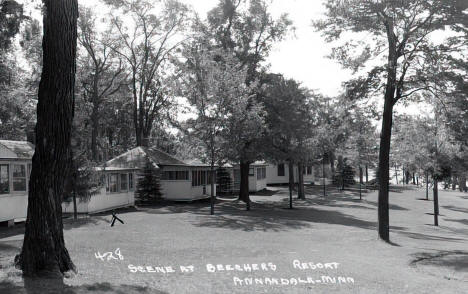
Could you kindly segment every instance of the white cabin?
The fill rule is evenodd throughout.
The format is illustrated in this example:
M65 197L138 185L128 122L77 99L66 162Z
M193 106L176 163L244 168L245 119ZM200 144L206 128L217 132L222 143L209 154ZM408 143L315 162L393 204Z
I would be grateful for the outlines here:
M0 222L8 221L8 225L13 225L15 221L21 221L25 219L27 215L29 176L31 171L32 157L34 153L34 145L26 141L20 141L0 140Z
M288 163L269 163L267 167L266 173L267 185L282 184L289 184L289 168ZM315 179L314 174L314 169L312 165L304 166L303 173L304 183L307 184L314 183ZM298 166L293 164L294 182L297 183L298 181Z

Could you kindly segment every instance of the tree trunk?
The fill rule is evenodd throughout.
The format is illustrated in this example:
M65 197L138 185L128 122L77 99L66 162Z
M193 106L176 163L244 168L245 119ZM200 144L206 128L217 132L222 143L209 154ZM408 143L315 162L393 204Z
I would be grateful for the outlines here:
M438 202L438 182L435 178L434 180L433 191L434 213L434 225L437 226L438 226L439 205Z
M250 163L245 161L241 161L240 164L240 181L239 200L240 200L246 203L246 209L250 211L250 207L249 186L249 173Z
M214 162L211 163L210 172L211 177L210 182L211 189L210 204L210 214L213 215L214 215L215 200L215 182L216 178L214 166Z
M460 176L459 177L459 191L463 192L467 192L466 177L466 175L462 175Z
M25 228L24 240L21 252L15 259L25 275L30 276L40 273L50 273L55 274L75 269L65 245L63 234L62 211L61 207L65 181L70 171L71 154L70 141L74 108L75 63L76 53L78 5L76 0L69 0L55 1L45 0L43 48L43 66L38 96L35 152L32 161L32 169L29 185L27 216Z
M452 190L456 190L457 180L458 182L457 176L453 176L452 181Z
M405 183L405 169L403 165L402 170L402 181L401 181L404 186Z
M97 106L93 106L93 111L91 116L92 124L91 144L91 151L93 160L96 161L98 160L97 141L98 134L99 128L99 115L98 111L99 111Z
M304 166L302 163L298 163L298 198L301 199L305 199L304 182L304 175L303 177L304 170Z
M289 208L293 209L293 196L292 198L294 183L294 170L293 163L292 161L288 161L289 182L289 189L290 199Z
M397 164L395 163L394 167L395 171L395 175L396 185L398 185L398 175Z
M405 175L405 182L407 186L409 183L411 174L410 173L407 169L405 172L406 177Z
M363 181L363 170L362 166L359 166L359 191L360 201L362 198L362 193L361 188Z
M428 190L429 180L428 171L425 172L426 180L426 200L429 200L428 195Z
M322 164L322 172L323 188L323 195L325 198L326 194L326 186L325 171L325 166L324 159L323 157Z
M368 183L368 165L365 165L365 172L366 182L366 186Z

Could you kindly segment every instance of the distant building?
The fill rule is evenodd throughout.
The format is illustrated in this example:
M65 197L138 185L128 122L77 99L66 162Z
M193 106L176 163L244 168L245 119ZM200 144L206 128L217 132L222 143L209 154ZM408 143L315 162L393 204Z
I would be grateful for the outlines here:
M268 185L281 184L289 184L289 167L288 163L269 163L266 170L266 177ZM314 169L312 165L304 166L303 174L304 182L306 184L314 183L315 179L314 174ZM293 164L294 183L298 183L298 166Z
M26 218L27 213L29 178L31 170L32 157L34 153L34 145L26 141L18 141L0 140L0 222L8 221L11 226L15 220L20 221Z
M163 198L171 200L194 200L209 197L210 191L210 166L194 160L188 162L184 162L156 148L140 147L136 147L106 162L102 167L108 178L113 174L119 172L114 172L113 169L132 170L138 174L145 166L147 161L151 162L155 168L159 170L160 174L160 178L161 190Z

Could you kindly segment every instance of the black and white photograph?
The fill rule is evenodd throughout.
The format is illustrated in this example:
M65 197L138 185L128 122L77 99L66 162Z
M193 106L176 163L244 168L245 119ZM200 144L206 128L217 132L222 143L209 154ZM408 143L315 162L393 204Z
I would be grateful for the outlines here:
M468 0L0 0L0 294L154 293L158 294L305 293L411 293L468 294Z

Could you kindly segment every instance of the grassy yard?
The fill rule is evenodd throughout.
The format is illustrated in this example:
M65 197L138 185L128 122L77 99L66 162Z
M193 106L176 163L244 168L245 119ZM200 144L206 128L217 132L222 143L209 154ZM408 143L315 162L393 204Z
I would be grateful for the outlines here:
M116 223L114 227L110 226L111 214L103 214L76 221L65 220L65 239L70 254L79 272L62 280L23 280L19 271L13 267L13 259L21 246L24 228L20 225L13 228L0 228L0 293L269 293L468 293L468 194L441 190L439 227L433 227L432 201L424 201L425 190L397 187L393 188L390 197L391 245L377 239L377 192L364 193L361 201L357 192L330 190L324 198L320 187L307 187L307 200L295 200L295 210L288 209L288 191L282 187L272 187L270 192L252 196L252 211L245 211L243 204L231 199L219 199L214 217L209 215L209 202L181 203L121 211L118 215L126 224ZM114 252L118 247L123 260L116 255L96 259L96 253Z

